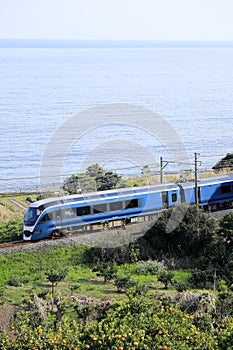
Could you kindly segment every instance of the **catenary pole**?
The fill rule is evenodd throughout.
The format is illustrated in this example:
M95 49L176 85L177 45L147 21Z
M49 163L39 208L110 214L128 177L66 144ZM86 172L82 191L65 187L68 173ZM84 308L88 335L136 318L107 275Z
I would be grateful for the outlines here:
M198 206L199 206L199 202L198 187L198 159L199 153L194 152L196 153L194 153L195 158L194 162L195 170L195 205Z

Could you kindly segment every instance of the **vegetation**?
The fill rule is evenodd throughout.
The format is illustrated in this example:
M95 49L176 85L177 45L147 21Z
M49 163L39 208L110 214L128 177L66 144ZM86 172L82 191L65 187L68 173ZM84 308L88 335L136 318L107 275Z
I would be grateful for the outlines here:
M88 192L97 191L109 190L115 188L121 179L121 175L120 177L116 172L106 171L98 164L93 164L87 168L86 173L82 173L75 175L73 175L65 180L63 187L64 190L70 194L80 193L84 193Z
M233 168L233 153L226 153L228 154L224 157L213 166L212 169L213 169L218 172L219 171L226 169L228 169L232 170Z
M0 243L4 243L9 242L20 240L22 239L23 227L23 219L21 218L16 218L16 219L9 221L5 223L0 223Z
M132 349L136 350L153 349L222 349L231 350L233 346L233 213L229 213L217 220L195 207L180 206L172 211L168 210L161 215L145 236L128 244L112 248L79 246L51 249L42 248L0 257L0 349L6 350L13 349L108 349L121 350ZM22 234L22 219L18 219L0 225L0 234L3 241L19 239ZM94 169L89 169L88 177Z
M192 268L196 266L200 267L206 263L205 259L207 255L207 250L213 240L216 229L216 222L214 218L195 207L190 207L186 205L182 205L172 210L168 210L162 213L153 227L139 240L141 252L141 254L144 260L150 259L156 259L169 260L172 266L186 267L189 262ZM174 230L169 229L174 224Z
M217 282L217 293L209 291L187 291L177 294L173 286L169 284L169 290L163 292L164 284L164 279L160 282L161 277L168 276L172 283L176 279L180 282L187 282L190 275L185 272L168 269L166 262L153 261L147 262L136 262L133 254L131 263L116 265L111 281L104 282L103 275L98 277L99 268L94 272L94 266L87 259L90 248L85 246L75 246L67 248L40 250L6 256L1 256L0 263L1 302L0 311L0 322L1 328L0 349L14 349L144 349L231 349L233 344L233 292L221 278ZM5 310L10 303L13 307L11 311L12 318L1 315L1 309ZM173 275L171 280L168 274Z

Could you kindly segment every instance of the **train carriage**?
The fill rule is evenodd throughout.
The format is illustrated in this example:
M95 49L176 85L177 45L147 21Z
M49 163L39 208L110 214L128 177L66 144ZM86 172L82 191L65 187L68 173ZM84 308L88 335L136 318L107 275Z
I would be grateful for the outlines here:
M212 211L221 210L233 207L233 175L227 175L229 176L203 179L197 182L198 188L198 202L199 206L205 210ZM181 185L181 201L187 203L191 205L195 205L195 182L188 182Z
M48 237L60 235L65 235L80 228L84 228L99 224L114 223L122 224L125 222L130 222L133 218L144 217L158 213L182 203L186 203L191 205L195 205L195 182L190 182L175 184L174 183L140 187L125 188L99 192L45 199L31 204L25 213L24 224L24 240L39 240ZM198 197L199 206L205 210L214 211L233 208L233 174L228 176L205 179L198 181Z
M128 221L129 223L132 218L155 214L181 203L179 187L175 184L160 185L140 187L126 188L79 195L75 195L41 200L31 204L25 214L24 223L24 240L38 240L55 235L66 234L77 228L84 227L100 223L119 222Z

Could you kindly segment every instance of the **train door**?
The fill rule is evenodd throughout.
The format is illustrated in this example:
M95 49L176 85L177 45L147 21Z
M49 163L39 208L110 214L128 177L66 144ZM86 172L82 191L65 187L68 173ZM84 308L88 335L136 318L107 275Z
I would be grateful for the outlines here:
M57 214L56 217L56 226L57 228L61 228L62 226L62 218L61 214Z
M162 194L162 209L167 209L168 207L168 193L167 191L163 191Z

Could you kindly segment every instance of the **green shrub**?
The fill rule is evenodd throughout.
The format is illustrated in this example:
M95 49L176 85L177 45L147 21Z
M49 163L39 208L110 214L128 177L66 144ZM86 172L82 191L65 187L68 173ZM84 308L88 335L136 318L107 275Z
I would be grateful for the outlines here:
M126 290L133 286L136 283L132 281L131 282L130 277L125 277L121 278L119 277L115 279L114 284L117 288L118 291L121 292L126 292Z
M164 284L164 288L167 289L168 289L168 285L173 283L172 280L174 276L174 274L170 272L166 271L165 271L161 273L160 273L158 277L158 281Z
M13 242L11 241L21 240L23 235L23 220L22 218L18 218L5 223L0 223L0 243Z
M8 335L0 338L0 348L6 350L13 349L22 350L37 349L46 350L55 349L74 350L78 349L82 350L86 349L103 350L109 349L118 350L144 350L159 349L166 350L170 349L183 350L197 349L212 350L218 350L218 345L213 333L200 331L193 323L192 317L171 306L169 307L158 301L152 302L147 302L141 298L133 298L126 302L116 303L104 310L103 317L96 321L87 322L85 326L76 320L69 321L68 319L64 319L60 327L57 329L53 326L41 326L31 327L30 320L27 313ZM220 341L228 346L220 349L230 349L228 344L232 344L229 336L223 332L220 337ZM90 309L88 309L84 316L89 316Z
M224 326L223 324L219 333L218 338L219 349L226 350L232 350L233 348L233 318L230 318Z
M10 277L8 283L8 285L16 287L20 286L22 282L21 283L21 279L20 276L16 275L14 275Z
M104 262L99 261L93 269L93 272L97 272L95 273L97 274L95 275L104 277L104 282L106 282L112 280L116 277L117 272L116 265L112 263Z
M161 273L165 270L164 262L160 262L156 260L152 261L153 260L149 260L147 261L143 261L137 262L136 266L135 271L136 274L147 275L157 275Z

